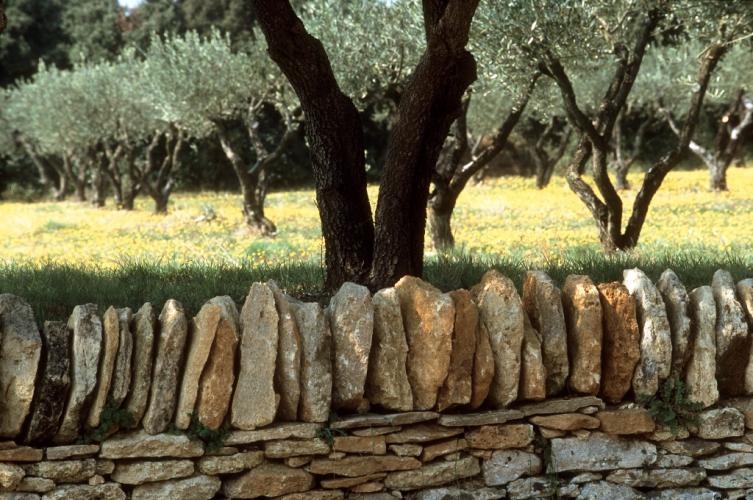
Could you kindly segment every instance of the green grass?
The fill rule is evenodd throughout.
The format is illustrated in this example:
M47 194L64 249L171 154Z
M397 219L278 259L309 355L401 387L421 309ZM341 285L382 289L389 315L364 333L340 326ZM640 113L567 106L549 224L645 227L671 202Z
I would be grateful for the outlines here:
M184 264L164 262L126 261L116 268L65 265L52 262L37 264L0 263L0 292L16 294L26 299L33 307L38 320L66 320L75 306L87 303L97 303L102 311L111 305L136 309L148 301L160 308L167 299L174 298L181 302L189 315L195 315L206 300L218 295L230 295L240 306L252 282L273 279L290 294L303 300L326 301L328 296L323 289L324 271L316 264L306 263L272 266L192 263ZM674 269L689 289L709 283L715 270L722 268L729 270L737 280L753 276L753 255L742 253L717 253L701 247L691 247L683 250L650 253L620 253L608 255L592 250L572 250L563 258L538 267L549 273L556 282L562 284L568 274L587 274L596 282L621 281L624 268L640 267L655 281L666 267ZM474 257L464 254L428 258L425 268L425 279L444 291L472 287L488 269L495 268L511 278L520 286L523 273L531 267L520 257Z

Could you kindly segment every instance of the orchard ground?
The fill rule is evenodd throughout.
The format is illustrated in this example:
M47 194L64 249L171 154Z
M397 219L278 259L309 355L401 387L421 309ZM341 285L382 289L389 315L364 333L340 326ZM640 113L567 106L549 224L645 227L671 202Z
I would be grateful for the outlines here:
M151 199L141 197L134 212L119 211L111 206L100 210L77 202L0 203L0 292L20 294L32 303L41 319L65 319L74 305L89 302L135 307L148 300L160 305L168 298L180 299L191 313L213 295L230 295L239 302L253 280L275 279L292 294L304 298L323 298L323 246L313 191L295 191L269 194L266 213L280 229L276 238L259 238L243 228L237 193L176 194L172 197L168 216L152 215ZM601 251L592 218L561 177L555 177L549 187L539 192L530 178L510 177L491 179L463 191L452 221L458 249L452 256L435 255L427 238L427 279L443 289L472 286L489 267L497 267L519 283L523 270L536 268L545 269L560 283L570 273L588 274L598 281L620 280L623 268L639 266L655 279L665 267L672 267L690 288L708 282L715 269L725 267L737 278L753 277L753 167L729 169L729 193L709 192L706 170L671 172L654 200L638 248L631 252L606 255ZM637 191L628 192L627 213ZM376 204L376 187L369 190L372 204ZM630 178L634 186L639 186L640 175Z

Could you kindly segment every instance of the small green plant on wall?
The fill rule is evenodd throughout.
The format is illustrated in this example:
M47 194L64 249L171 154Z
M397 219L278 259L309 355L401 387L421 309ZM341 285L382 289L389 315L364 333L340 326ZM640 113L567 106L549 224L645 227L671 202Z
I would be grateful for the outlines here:
M86 433L81 437L80 442L85 443L101 442L119 429L128 429L133 427L135 420L132 414L125 408L120 408L110 396L108 399L102 411L100 418L100 425Z
M671 378L664 381L655 395L651 396L638 396L638 403L646 407L649 414L657 424L668 427L675 436L679 432L680 426L697 425L699 412L703 409L703 404L691 401L687 397L687 390L684 382L676 378Z

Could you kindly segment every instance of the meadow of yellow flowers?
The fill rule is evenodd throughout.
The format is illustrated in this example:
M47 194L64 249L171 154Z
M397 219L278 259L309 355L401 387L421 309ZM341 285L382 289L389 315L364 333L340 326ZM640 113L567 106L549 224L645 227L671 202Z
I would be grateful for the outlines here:
M41 264L50 261L79 265L93 265L111 268L130 261L169 262L210 262L231 265L268 264L309 261L319 264L323 257L323 246L313 190L271 193L268 199L267 214L278 226L279 234L274 238L261 238L242 228L239 196L234 193L177 194L173 196L168 216L153 215L151 200L139 199L135 212L123 212L110 207L98 209L77 202L0 203L0 261ZM535 263L562 260L573 252L598 248L595 227L586 209L566 185L563 178L555 177L549 187L542 191L535 189L532 178L504 177L468 187L459 200L453 222L456 241L461 250L476 256L509 256ZM729 173L729 193L712 193L707 190L707 173L701 170L671 173L655 198L636 253L681 252L686 248L708 252L753 254L753 168L732 168ZM636 191L624 192L627 213ZM369 190L372 203L376 202L376 186ZM641 178L636 175L630 180L637 185ZM427 239L427 252L431 255L430 243Z

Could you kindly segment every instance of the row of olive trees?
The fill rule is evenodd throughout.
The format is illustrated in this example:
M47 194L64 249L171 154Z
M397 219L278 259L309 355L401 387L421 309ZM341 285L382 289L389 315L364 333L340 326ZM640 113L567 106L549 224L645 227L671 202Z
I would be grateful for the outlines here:
M256 52L233 52L227 39L216 34L206 38L190 33L182 37L154 38L148 50L140 57L132 51L123 53L117 61L82 65L66 72L42 65L32 79L4 93L0 127L6 152L15 146L30 158L38 173L40 183L51 191L56 199L61 199L73 191L82 202L87 196L96 206L104 206L107 192L112 192L118 207L131 210L137 193L146 193L154 199L156 213L167 212L169 198L175 187L175 174L181 166L181 153L188 140L216 134L239 180L243 197L243 214L248 225L266 234L274 233L276 226L264 216L264 198L267 190L266 169L280 156L291 136L297 131L299 120L293 98L260 46ZM264 106L273 106L284 119L287 129L282 137L271 137L259 130L258 115Z

